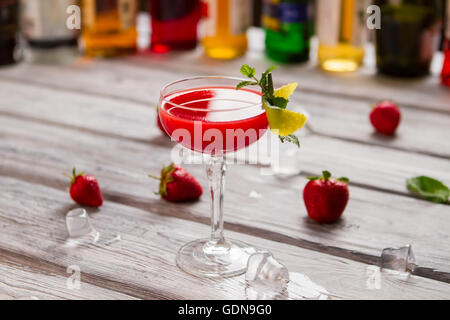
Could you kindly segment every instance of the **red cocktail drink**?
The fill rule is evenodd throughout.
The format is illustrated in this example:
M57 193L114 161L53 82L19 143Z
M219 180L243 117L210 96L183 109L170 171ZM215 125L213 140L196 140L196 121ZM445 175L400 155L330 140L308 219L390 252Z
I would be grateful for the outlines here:
M170 136L176 141L185 147L198 152L213 154L224 153L239 150L257 141L267 131L268 123L264 110L260 107L261 96L259 92L246 89L237 90L233 87L209 87L190 89L172 93L164 97L166 101L161 104L159 115L162 125Z
M206 154L206 166L211 198L211 238L196 240L185 245L179 250L176 261L178 266L183 270L189 273L200 277L217 278L229 277L239 275L245 272L248 258L256 250L241 241L225 239L223 232L223 205L226 164L224 157L226 153L242 149L257 141L264 135L268 128L268 122L265 111L262 107L261 92L246 89L236 90L235 88L243 79L221 77L197 77L174 82L162 88L159 105L159 115L162 125L173 140L185 147L201 153Z

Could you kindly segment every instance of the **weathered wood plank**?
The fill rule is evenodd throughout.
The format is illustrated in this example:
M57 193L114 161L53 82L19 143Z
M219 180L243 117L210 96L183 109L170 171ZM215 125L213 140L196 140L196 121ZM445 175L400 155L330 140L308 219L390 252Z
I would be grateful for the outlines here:
M33 260L37 261L46 268L50 265L65 269L67 265L76 264L80 266L82 281L123 293L132 292L134 296L142 298L173 298L208 299L221 298L246 299L245 285L242 277L218 281L208 280L191 277L178 270L174 262L175 254L178 247L185 242L207 234L209 228L203 225L125 206L108 201L101 209L91 213L92 224L106 237L117 234L122 234L122 241L109 246L100 243L74 248L66 247L67 235L64 224L64 213L73 206L64 191L58 190L9 178L0 177L0 223L3 231L0 237L0 249ZM440 282L413 276L406 278L396 274L384 273L380 275L377 286L371 286L371 267L360 263L266 240L230 232L229 235L270 250L293 272L304 273L328 291L330 298L387 299L391 298L404 299L447 299L450 294L450 285ZM300 292L291 292L291 297L300 298ZM183 210L183 205L178 205L179 210Z
M302 107L307 109L312 118L310 122L315 132L322 135L391 148L434 155L439 157L450 158L450 149L446 143L450 138L450 129L447 124L450 120L450 113L438 113L417 109L403 108L403 118L401 126L395 138L388 138L374 133L368 119L371 104L384 97L380 96L376 100L356 99L299 91L293 98L292 108ZM41 95L51 91L52 97L57 101L59 96L66 94L56 89L72 90L95 95L101 94L116 99L115 104L111 103L111 109L116 110L115 105L120 105L121 117L125 108L133 108L131 101L135 102L139 109L143 106L151 107L157 103L159 96L159 89L167 82L198 73L180 73L181 69L177 69L178 73L170 72L157 65L149 69L139 65L111 64L104 62L96 62L91 65L61 69L53 67L26 65L17 67L18 79L25 82L38 83L45 86L54 86L53 90L45 89L28 86L17 87L12 84L7 85L5 80L0 81L0 92L12 92L9 100L12 105L2 107L7 110L13 108L15 113L21 113L23 109L19 103L15 103L14 92L28 91L27 96L41 99ZM76 97L71 95L74 104L78 99L78 104L85 105L88 111L97 100L90 96L86 99ZM298 79L285 79L282 75L279 81L301 81ZM388 97L396 100L398 95L393 94ZM42 108L53 108L48 102ZM435 101L435 97L431 96L428 101ZM450 94L447 103L450 110ZM234 76L239 68L235 68Z
M228 171L228 186L226 206L226 220L230 228L292 244L359 260L374 263L384 247L412 244L421 266L434 268L449 273L448 264L450 250L447 231L450 226L448 206L432 204L416 199L351 185L351 200L344 219L336 225L320 226L307 219L305 209L301 199L301 191L306 180L304 175L281 180L272 176L261 176L258 168L233 166ZM0 162L0 174L11 176L65 190L67 183L66 178L59 173L70 170L73 165L92 172L99 178L107 198L146 210L204 223L208 223L209 202L206 196L198 203L189 205L180 210L179 206L159 201L151 192L157 185L146 177L148 172L157 173L161 164L170 162L169 148L109 137L100 137L66 128L58 128L11 118L0 117L0 148L2 155ZM334 168L337 174L352 173L352 166L343 167L341 163L352 160L343 158ZM315 154L305 157L310 160L300 165L318 173L319 168L309 164L322 157ZM202 167L189 165L190 170L206 185ZM387 186L404 180L399 178L389 182L390 173L394 174L399 169L395 166L391 172L386 165ZM368 170L362 164L353 173L357 182L359 174ZM261 199L250 198L249 194L253 189L262 195ZM367 180L377 179L377 171L369 171L369 175L365 176ZM396 165L408 168L405 159ZM378 160L375 156L373 163L367 164L370 169ZM404 169L409 176L413 169ZM326 144L323 153L331 146ZM270 199L283 199L283 201L274 201ZM320 145L320 139L313 144ZM381 175L383 166L378 169Z
M302 138L302 151L297 160L299 168L306 174L318 174L324 169L328 169L336 174L348 176L355 185L411 196L405 185L406 179L417 175L426 175L438 177L445 182L450 183L450 162L443 159L422 155L347 142L312 134ZM111 127L106 122L111 117L105 114L101 120L102 124L101 131L88 128L80 128L81 131L95 135L72 134L79 131L76 124L72 130L65 130L62 124L44 121L34 122L11 116L0 116L0 133L4 139L10 140L9 146L19 145L23 142L29 143L39 137L39 143L66 148L78 143L79 138L87 150L97 150L99 142L92 140L99 138L108 140L114 138L121 139L121 134L117 135L113 131L119 128L115 124ZM133 148L130 152L149 153L153 145L169 148L174 145L156 129L153 118L148 125L140 127L142 132L150 131L148 140L135 138L134 141L142 145L130 144ZM123 144L129 148L126 142L114 141L118 149ZM85 114L81 114L78 122L82 124ZM72 114L75 112L66 108L66 114ZM333 154L333 161L329 161L329 154ZM149 112L148 117L154 117L153 112ZM258 155L264 158L264 151ZM77 116L70 117L76 121ZM139 128L137 123L135 129Z
M0 256L0 272L3 276L0 279L0 299L45 300L57 300L64 299L77 300L81 299L96 300L108 300L115 299L125 300L134 299L133 297L86 283L81 283L79 288L75 287L69 288L67 285L68 278L72 275L72 270L65 274L59 274L52 272L47 273L47 271L43 272L42 268L36 269L29 266L21 264L15 259L11 259L2 252Z

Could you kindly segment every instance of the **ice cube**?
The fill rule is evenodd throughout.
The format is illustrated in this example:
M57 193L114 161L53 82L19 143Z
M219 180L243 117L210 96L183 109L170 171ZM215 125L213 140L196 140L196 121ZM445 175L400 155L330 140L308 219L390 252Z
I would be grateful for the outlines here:
M383 249L381 257L381 269L389 269L404 272L413 272L416 266L416 261L412 249L411 245L407 245L399 248L387 248Z
M71 210L67 213L66 218L66 224L70 239L71 238L77 238L97 233L93 227L90 222L89 216L85 209L79 208Z
M271 168L274 174L280 176L293 176L297 175L301 173L300 158L299 160L300 154L300 149L296 145L289 143L279 143L279 151L278 149L279 155L277 161L272 161Z
M302 172L301 165L301 154L302 150L292 143L282 143L278 141L278 150L276 150L279 154L272 155L276 157L275 159L272 157L271 165L271 169L273 173L277 176L284 177L290 177L298 175ZM305 109L301 108L295 111L297 111L304 114L308 119L305 127L298 131L296 134L300 141L300 144L302 144L302 140L312 132L310 125L311 117Z
M248 285L260 287L273 291L280 291L285 290L289 281L289 271L285 266L276 260L270 252L264 251L258 252L250 256L247 263L247 269L245 277Z
M323 287L312 281L307 275L294 272L290 272L290 281L288 285L288 291L289 299L302 300L325 300L329 299L329 292Z

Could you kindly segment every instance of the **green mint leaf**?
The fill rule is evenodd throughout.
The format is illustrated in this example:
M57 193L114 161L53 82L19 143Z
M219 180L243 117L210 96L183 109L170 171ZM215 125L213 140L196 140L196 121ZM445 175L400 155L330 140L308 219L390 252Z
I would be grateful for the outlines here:
M269 68L262 74L262 78L266 78L269 73L270 73L278 67L276 66L272 66Z
M239 90L243 88L244 87L253 85L257 85L259 83L252 81L244 81L240 82L236 87L236 90Z
M324 171L322 172L324 180L329 180L331 178L332 174L328 171Z
M262 76L259 82L261 88L262 88L264 94L267 89L267 74L266 76Z
M338 178L337 181L345 182L347 184L351 181L346 177L340 177L342 178Z
M286 109L287 105L289 101L281 97L273 97L271 103L272 101L271 105L277 107L281 109Z
M279 136L280 141L283 143L287 142L295 144L299 149L300 147L300 142L297 136L293 135L283 136Z
M243 64L240 70L240 71L242 74L250 78L253 78L255 74L255 68L253 68L247 65L247 64Z
M450 190L446 185L439 181L435 179L429 177L423 176L407 179L407 186L410 191L418 195L422 196L425 200L437 203L447 203L450 196Z
M270 72L267 77L267 94L271 97L273 97L274 91L274 89L272 75Z

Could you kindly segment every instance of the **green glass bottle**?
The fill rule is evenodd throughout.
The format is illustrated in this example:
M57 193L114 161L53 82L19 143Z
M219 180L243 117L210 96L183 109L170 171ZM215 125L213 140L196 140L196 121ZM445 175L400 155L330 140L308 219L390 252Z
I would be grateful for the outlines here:
M309 20L310 0L265 0L263 18L263 22L266 32L266 38L265 43L267 56L273 60L285 63L303 62L308 60L310 47L309 41L311 33L311 24Z
M381 10L381 29L376 30L376 42L377 64L378 71L383 74L401 77L414 77L428 75L432 58L438 46L442 20L441 16L442 10L442 4L441 0L378 0L374 3L379 6Z

